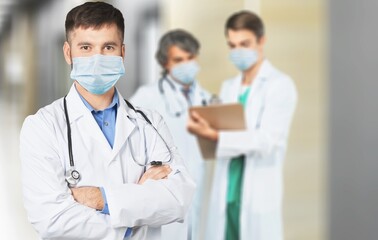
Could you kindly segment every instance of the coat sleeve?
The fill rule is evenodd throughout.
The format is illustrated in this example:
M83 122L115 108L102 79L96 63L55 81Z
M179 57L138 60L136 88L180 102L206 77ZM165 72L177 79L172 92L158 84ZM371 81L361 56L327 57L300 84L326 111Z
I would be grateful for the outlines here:
M183 220L191 202L195 191L195 184L193 180L189 175L180 156L176 147L175 147L167 126L158 113L154 113L152 122L160 134L162 138L157 135L155 130L150 127L146 127L146 135L150 136L147 150L151 160L160 160L169 158L168 151L162 139L163 138L166 142L172 153L172 160L170 164L172 171L167 179L157 180L147 180L143 185L135 184L123 184L106 186L108 204L112 225L115 227L133 227L146 225L156 227L173 222Z
M28 117L24 122L20 136L20 154L22 166L22 177L24 204L30 221L42 239L123 239L126 229L114 229L109 223L108 215L103 214L76 202L73 198L65 180L65 176L64 169L62 165L57 142L54 131L56 131L51 123L41 114Z
M260 126L257 130L253 124L247 124L249 128L243 131L220 131L217 149L217 157L226 157L228 158L238 156L243 154L246 155L257 154L263 156L269 155L274 151L278 149L286 149L286 143L292 118L296 105L297 99L297 95L295 87L291 79L287 77L277 79L269 85L265 97L265 102L260 125Z

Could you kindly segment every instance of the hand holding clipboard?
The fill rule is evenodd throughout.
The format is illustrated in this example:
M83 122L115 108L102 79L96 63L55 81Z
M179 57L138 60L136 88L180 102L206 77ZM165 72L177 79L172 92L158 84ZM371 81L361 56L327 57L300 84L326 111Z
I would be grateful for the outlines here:
M236 103L232 104L220 104L205 106L201 106L191 107L189 110L189 114L191 118L188 124L188 130L193 134L197 135L197 139L199 143L202 155L204 159L214 159L216 149L217 141L211 140L209 136L206 136L205 132L213 130L217 131L222 130L222 131L233 130L242 130L246 128L244 114L243 105ZM194 116L198 116L199 114L199 118L194 118ZM193 114L194 111L197 114Z

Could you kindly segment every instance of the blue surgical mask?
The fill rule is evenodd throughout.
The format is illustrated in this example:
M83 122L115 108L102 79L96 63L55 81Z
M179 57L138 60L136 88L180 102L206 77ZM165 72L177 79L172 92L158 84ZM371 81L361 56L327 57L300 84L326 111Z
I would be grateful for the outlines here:
M125 72L123 61L123 58L120 56L110 56L97 54L89 57L77 57L72 59L73 66L71 72L71 79L78 81L78 83L88 91L93 94L100 95L105 93L111 89Z
M196 61L188 61L190 62L182 63L181 63L175 66L171 69L171 76L175 79L179 81L183 84L189 85L193 83L199 71L199 66Z
M258 53L257 51L253 49L243 48L236 48L232 50L231 49L230 55L229 57L231 61L240 71L244 71L248 69L255 64L258 60Z

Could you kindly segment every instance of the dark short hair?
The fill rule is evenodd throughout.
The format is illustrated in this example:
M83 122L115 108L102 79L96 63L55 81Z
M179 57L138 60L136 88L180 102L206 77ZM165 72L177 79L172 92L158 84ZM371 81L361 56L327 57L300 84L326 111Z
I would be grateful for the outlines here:
M227 37L228 31L229 30L235 30L233 31L242 30L248 30L254 33L258 41L261 37L265 36L264 35L264 31L265 33L263 21L261 19L258 15L252 12L245 10L243 10L235 13L229 17L226 23L225 28L225 33Z
M198 40L194 36L188 32L180 29L176 29L178 30L173 30L168 32L160 38L158 49L156 53L156 58L158 62L164 70L163 74L167 74L165 67L168 61L168 53L171 46L176 46L185 51L194 55L198 54L200 48L200 44Z
M121 34L122 42L124 37L124 19L122 13L118 9L107 3L101 2L87 2L74 8L67 14L65 23L66 39L68 42L69 38L69 33L75 29L81 27L85 29L92 27L98 29L106 25L116 24L118 29Z

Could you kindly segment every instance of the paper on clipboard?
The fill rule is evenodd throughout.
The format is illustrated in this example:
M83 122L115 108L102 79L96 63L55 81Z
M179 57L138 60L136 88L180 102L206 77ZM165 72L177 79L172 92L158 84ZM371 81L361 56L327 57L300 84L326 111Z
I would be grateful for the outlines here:
M220 104L205 106L196 106L189 109L190 112L193 111L197 112L198 114L209 122L210 126L218 130L241 130L246 128L245 123L243 106L237 102L232 104ZM202 155L204 159L215 159L216 142L198 136L197 139L199 143Z

